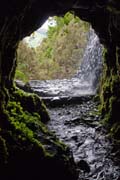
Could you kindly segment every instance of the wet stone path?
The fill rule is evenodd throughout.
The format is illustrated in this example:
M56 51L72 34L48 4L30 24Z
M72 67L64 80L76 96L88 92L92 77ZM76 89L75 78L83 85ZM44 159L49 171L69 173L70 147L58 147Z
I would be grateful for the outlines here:
M68 145L73 153L74 159L78 166L78 170L80 171L79 180L120 180L120 160L119 158L115 156L116 152L113 148L109 139L107 138L105 130L102 127L100 123L100 117L98 114L97 106L97 102L95 102L92 98L77 104L62 105L59 107L49 107L48 110L51 118L50 123L49 121L47 125L48 127L51 131L54 131L58 138Z

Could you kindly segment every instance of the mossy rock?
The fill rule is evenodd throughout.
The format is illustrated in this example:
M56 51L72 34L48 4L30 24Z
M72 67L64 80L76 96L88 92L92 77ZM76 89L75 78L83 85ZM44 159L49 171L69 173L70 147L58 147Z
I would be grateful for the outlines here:
M119 73L120 69L120 63L119 59L120 55L119 47L118 47L111 49L112 48L105 49L104 54L104 68L102 81L101 88L101 92L100 96L101 102L101 111L103 120L102 122L104 126L108 129L108 132L112 138L116 139L117 141L120 140L119 132L120 130L120 121L119 119L120 113L119 109L120 105L120 77Z
M27 111L32 114L34 113L38 113L40 116L41 117L41 121L45 123L46 122L50 120L50 118L47 111L46 107L43 102L38 95L37 95L33 93L27 93L22 90L18 88L16 88L14 92L13 90L11 97L11 101L19 102L21 105L23 109L23 110Z
M5 180L9 179L18 180L24 180L28 179L32 180L37 179L41 179L47 180L48 178L54 180L68 179L71 180L77 180L78 174L76 170L76 166L74 162L73 157L68 147L58 140L53 133L49 132L47 128L43 122L45 117L45 112L48 119L49 117L45 108L38 96L30 94L27 94L19 90L12 93L10 99L6 108L0 117L0 122L5 120L6 124L5 123L3 127L0 123L1 130L0 128L0 167L1 171L0 174L0 178ZM43 114L40 113L44 110Z
M117 123L113 124L113 125L110 131L110 135L118 142L119 142L120 145L120 123Z

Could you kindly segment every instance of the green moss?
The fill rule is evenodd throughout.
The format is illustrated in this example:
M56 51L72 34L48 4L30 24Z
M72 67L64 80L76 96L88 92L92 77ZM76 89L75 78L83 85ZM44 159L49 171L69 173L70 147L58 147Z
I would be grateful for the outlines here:
M23 150L26 143L27 144L31 145L29 144L36 146L40 149L41 149L41 154L45 156L47 154L45 154L46 152L44 146L40 142L37 135L37 131L41 131L44 133L46 133L46 129L42 123L41 123L40 119L40 115L39 115L36 113L33 114L33 115L26 111L24 111L19 102L11 102L11 100L8 104L6 112L8 115L9 126L8 127L8 131L11 131L12 133L12 141L19 145L15 145L12 147L8 146L11 148L9 150L10 152L16 150L14 149L20 148L20 150L23 146Z
M7 122L5 123L8 124L0 127L2 127L0 133L0 144L1 156L0 163L2 162L6 163L6 159L10 160L13 155L17 158L19 157L21 153L26 154L23 152L28 152L28 154L33 151L36 152L36 147L37 149L38 155L40 159L49 159L54 158L64 152L66 154L67 150L67 146L63 143L59 141L53 133L49 132L47 128L43 122L41 121L41 117L46 117L40 114L43 109L45 114L46 113L46 109L45 107L39 98L39 97L33 94L27 94L22 91L17 89L17 90L12 93L9 100L6 108L3 112L3 114L0 118L2 123L2 119ZM61 158L65 161L67 161L64 159L70 158L65 155L66 156ZM37 156L34 154L33 152L33 156ZM48 119L49 117L47 113ZM23 158L25 158L24 156L23 154Z
M112 76L111 87L111 93L117 97L120 97L120 77L119 79L118 75L114 75Z
M45 122L49 121L50 118L47 111L46 107L40 98L40 97L35 94L31 93L27 93L21 90L16 88L15 92L14 90L11 97L11 100L16 102L20 102L20 103L24 110L28 111L30 113L35 114L33 113L38 113L40 115L41 119L41 121L45 123Z
M112 136L116 141L120 143L120 123L118 124L119 123L115 123L110 130L110 136Z
M119 76L120 68L120 62L119 56L120 58L120 52L118 47L115 47L116 51L115 51L111 49L105 49L104 58L105 58L104 63L104 68L102 81L101 86L101 92L100 96L101 102L101 107L100 107L102 114L103 119L102 123L107 127L111 135L115 137L120 137L115 135L118 133L120 121L119 122L120 112L119 108L120 106L120 74ZM117 126L118 124L118 128Z
M23 141L28 141L28 139L31 143L35 143L42 148L44 153L48 156L54 155L52 153L50 154L45 150L44 146L40 143L39 138L40 140L39 134L41 134L44 138L43 137L42 140L43 143L43 139L44 139L44 143L43 144L48 141L52 143L63 149L65 149L66 146L61 142L57 140L53 134L49 132L45 125L41 122L41 118L39 114L34 112L32 114L27 111L24 111L22 107L21 106L20 102L9 102L7 108L7 110L10 115L9 119L10 123L10 129L16 134L19 139L19 140ZM47 136L51 137L49 140ZM16 138L16 135L13 137Z

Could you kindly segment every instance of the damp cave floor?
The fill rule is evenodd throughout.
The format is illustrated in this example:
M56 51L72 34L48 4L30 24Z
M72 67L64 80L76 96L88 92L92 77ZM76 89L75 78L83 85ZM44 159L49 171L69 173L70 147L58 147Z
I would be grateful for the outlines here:
M82 101L78 104L63 104L60 106L52 107L48 106L48 111L50 115L51 119L47 124L48 128L53 132L55 133L57 137L67 145L69 146L73 154L74 159L77 164L80 164L81 161L85 161L90 168L90 172L88 173L85 167L78 167L79 171L80 171L79 180L120 180L120 156L116 154L119 152L116 149L113 145L101 123L101 117L98 111L98 101L95 101L94 97L92 97Z

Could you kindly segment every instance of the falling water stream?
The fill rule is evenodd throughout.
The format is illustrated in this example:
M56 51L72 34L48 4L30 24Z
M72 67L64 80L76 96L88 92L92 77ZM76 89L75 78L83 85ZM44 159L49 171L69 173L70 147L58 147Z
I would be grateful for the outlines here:
M71 79L56 80L38 81L30 81L29 85L33 91L42 97L44 101L48 106L48 110L51 118L47 125L50 130L55 132L57 136L61 140L68 145L73 153L74 159L78 166L79 174L79 180L120 180L120 160L118 156L116 156L117 152L112 143L108 137L106 132L100 123L101 119L97 109L98 102L94 98L99 81L100 76L102 69L102 47L97 36L92 29L89 34L89 38L81 66L75 76Z

